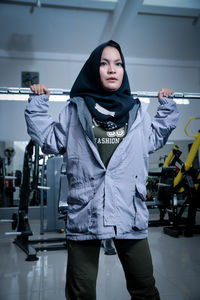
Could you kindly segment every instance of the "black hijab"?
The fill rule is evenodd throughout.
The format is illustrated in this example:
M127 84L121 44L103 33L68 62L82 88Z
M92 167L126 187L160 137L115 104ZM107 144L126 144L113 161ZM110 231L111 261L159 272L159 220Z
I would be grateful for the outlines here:
M111 40L105 43L104 43L99 46L93 51L81 70L77 78L74 83L70 93L70 97L74 97L79 96L83 97L92 116L100 126L105 128L107 130L111 130L119 128L125 125L128 120L129 110L133 108L135 101L131 95L130 87L127 75L125 68L125 63L123 55L120 48L119 44ZM124 73L123 80L121 86L118 90L113 92L107 91L103 88L101 83L99 70L101 57L103 50L106 46L111 46L117 49L121 56L122 61L122 65L124 69Z

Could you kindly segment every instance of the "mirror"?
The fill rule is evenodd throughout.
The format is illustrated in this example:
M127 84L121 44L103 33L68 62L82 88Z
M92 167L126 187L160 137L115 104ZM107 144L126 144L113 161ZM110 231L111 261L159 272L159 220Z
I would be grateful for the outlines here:
M25 148L29 141L0 141L0 207L14 207L18 206L19 202L19 196L21 179L23 167L24 154Z

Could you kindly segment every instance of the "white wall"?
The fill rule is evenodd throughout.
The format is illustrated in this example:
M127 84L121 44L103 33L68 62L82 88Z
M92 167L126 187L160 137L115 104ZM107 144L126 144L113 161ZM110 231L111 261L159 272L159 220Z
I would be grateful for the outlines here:
M30 57L28 53L10 53L0 50L0 87L21 87L21 71L37 71L40 75L40 82L51 88L57 88L70 89L83 64L87 57L83 55L73 55L46 53L34 53L34 57ZM127 70L132 91L157 91L162 87L168 87L177 92L196 92L200 93L200 62L186 61L175 61L155 59L127 58ZM29 138L26 132L26 125L24 119L24 109L27 103L16 101L0 101L0 140L27 140ZM170 139L177 140L190 139L186 137L183 129L189 118L193 116L200 117L200 100L191 100L189 105L179 105L180 117L179 124L175 131L171 135ZM50 111L53 117L57 118L59 111L64 107L64 103L54 103L50 102ZM149 112L152 117L155 113L157 104L157 99L152 99L149 108ZM190 130L195 134L200 128L200 120L191 122Z

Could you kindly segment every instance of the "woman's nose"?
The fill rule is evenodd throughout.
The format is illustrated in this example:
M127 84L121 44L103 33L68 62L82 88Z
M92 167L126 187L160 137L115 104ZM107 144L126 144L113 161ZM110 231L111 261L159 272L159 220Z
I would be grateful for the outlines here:
M111 73L116 73L115 66L111 64L109 66L108 72Z

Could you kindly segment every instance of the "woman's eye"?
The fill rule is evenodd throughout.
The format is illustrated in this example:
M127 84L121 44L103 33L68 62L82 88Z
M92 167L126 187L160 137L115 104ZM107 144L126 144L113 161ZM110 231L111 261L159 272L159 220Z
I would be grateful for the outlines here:
M105 66L106 64L106 62L100 62L100 66Z
M122 66L122 63L118 62L120 63L116 63L116 66Z

